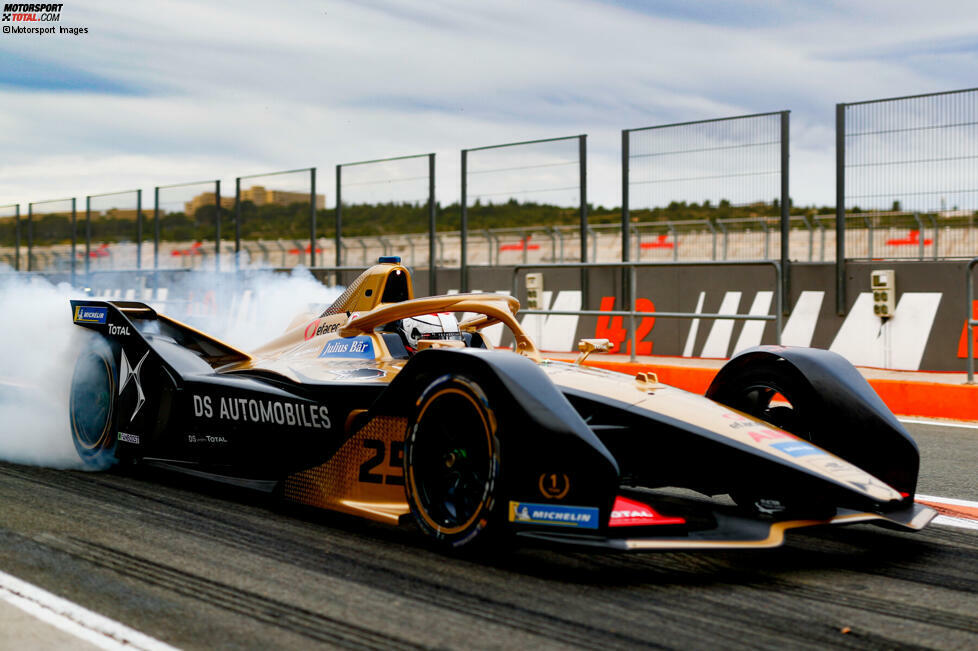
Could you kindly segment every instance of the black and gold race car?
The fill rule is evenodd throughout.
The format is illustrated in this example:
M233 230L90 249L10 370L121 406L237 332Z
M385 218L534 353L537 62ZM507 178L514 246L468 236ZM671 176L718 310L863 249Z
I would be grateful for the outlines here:
M520 304L513 298L494 294L461 294L414 299L409 270L395 258L383 258L354 281L339 299L322 313L299 315L283 335L248 354L136 302L71 300L74 323L94 332L75 366L70 395L70 424L75 446L84 462L95 469L133 461L281 494L284 499L396 525L413 521L430 538L447 547L478 547L503 538L627 550L773 547L782 543L786 529L867 521L907 529L922 529L936 513L913 502L920 458L915 443L858 372L840 356L823 350L763 346L740 353L722 368L704 397L660 384L652 372L633 377L580 365L588 353L605 347L600 340L583 340L576 364L544 359L515 318ZM491 349L482 329L501 323L511 332L512 350Z

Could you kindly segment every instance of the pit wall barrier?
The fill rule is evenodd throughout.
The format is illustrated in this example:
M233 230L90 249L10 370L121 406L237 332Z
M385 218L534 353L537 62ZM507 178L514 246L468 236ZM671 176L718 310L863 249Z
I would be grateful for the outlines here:
M918 371L965 372L968 347L964 274L968 260L909 262L851 262L847 264L847 314L835 313L834 266L830 263L794 263L789 267L781 344L833 349L857 366ZM524 326L546 351L571 352L580 338L607 337L619 345L615 352L630 354L633 335L638 335L636 354L688 358L728 358L746 346L777 343L775 321L716 320L705 317L676 319L640 317L634 333L627 316L588 316L523 314ZM764 265L659 267L636 269L636 306L640 312L712 313L774 315L775 280L768 262ZM622 269L589 269L587 291L582 293L580 269L532 269L544 275L540 306L550 311L625 310ZM181 272L105 272L86 279L98 294L137 299L173 285ZM471 289L512 294L515 282L518 299L526 306L525 273L516 274L515 267L469 267ZM872 313L871 270L892 268L896 274L896 311L885 324ZM359 266L340 269L314 269L312 274L328 285L346 285L359 274ZM459 269L441 269L434 281L439 294L461 288ZM419 297L430 284L426 268L414 272L414 281ZM68 274L46 274L54 282L68 281ZM499 345L510 343L501 335Z
M792 263L787 271L781 344L832 349L857 366L914 371L965 372L967 351L966 292L962 279L969 261L848 262L844 315L836 312L834 264L826 263ZM777 290L769 263L755 265L637 268L636 290L637 308L643 312L774 315ZM776 322L701 318L671 319L644 317L639 320L637 355L724 359L749 346L777 343ZM543 275L541 308L553 311L596 310L602 311L625 310L623 274L620 269L589 269L587 293L581 292L580 270L556 267L526 270ZM618 345L612 352L629 354L632 335L628 317L610 316L525 315L531 320L530 335L537 335L544 350L570 351L580 338L606 337ZM511 294L515 285L521 305L526 305L525 274L521 271L514 280L515 267L470 267L470 288ZM886 322L874 314L870 272L886 268L895 271L896 310ZM457 275L450 271L438 277L439 292L457 288Z
M978 385L956 383L960 378L949 375L948 382L933 382L915 378L913 373L900 374L909 377L897 378L872 377L874 369L861 369L869 383L893 413L903 416L978 421ZM653 372L662 383L694 393L703 395L719 370L720 364L709 366L684 364L679 360L628 362L621 356L611 356L594 354L585 361L586 365L632 375Z

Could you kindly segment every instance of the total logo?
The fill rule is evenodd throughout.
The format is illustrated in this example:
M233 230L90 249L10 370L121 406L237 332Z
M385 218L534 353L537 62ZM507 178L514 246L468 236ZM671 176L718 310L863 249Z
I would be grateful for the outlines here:
M659 513L647 505L621 496L617 496L609 520L609 526L613 527L681 524L685 523L684 518L666 516Z
M110 335L122 335L129 336L130 332L128 326L120 326L112 324L108 324L108 331Z

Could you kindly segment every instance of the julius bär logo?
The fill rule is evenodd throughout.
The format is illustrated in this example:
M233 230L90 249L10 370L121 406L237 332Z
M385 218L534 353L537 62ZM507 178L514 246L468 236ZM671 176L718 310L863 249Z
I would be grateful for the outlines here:
M39 4L5 3L2 15L2 21L9 22L56 22L60 20L60 14L63 4Z

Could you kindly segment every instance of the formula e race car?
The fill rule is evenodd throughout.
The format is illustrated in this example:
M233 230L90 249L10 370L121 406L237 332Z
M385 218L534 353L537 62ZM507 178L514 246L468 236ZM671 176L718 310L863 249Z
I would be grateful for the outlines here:
M583 339L577 363L545 360L517 321L518 300L498 294L461 294L414 299L409 270L395 258L381 258L323 312L299 315L283 335L248 354L134 301L71 300L74 324L96 331L76 362L70 392L70 428L77 451L90 468L135 462L277 493L284 499L396 525L413 522L442 547L478 549L491 541L534 541L619 550L699 549L769 547L780 545L787 529L868 521L905 529L922 529L936 513L914 502L919 460L916 444L856 370L841 357L825 350L763 346L742 352L723 366L704 397L664 385L651 372L631 376L580 365L585 356L608 342ZM485 328L500 324L510 330L511 350L488 346Z

